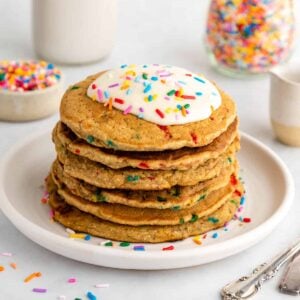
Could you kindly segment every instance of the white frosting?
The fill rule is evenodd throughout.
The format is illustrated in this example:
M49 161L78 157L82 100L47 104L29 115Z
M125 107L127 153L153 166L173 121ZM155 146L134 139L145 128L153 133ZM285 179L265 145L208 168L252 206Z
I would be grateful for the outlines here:
M189 71L178 67L164 65L153 64L149 65L124 65L119 68L107 71L98 77L89 87L87 91L87 95L94 100L105 104L107 108L114 107L124 112L124 114L133 114L143 119L159 125L176 125L189 123L202 120L209 118L213 110L217 109L222 103L221 97L215 86L205 78Z

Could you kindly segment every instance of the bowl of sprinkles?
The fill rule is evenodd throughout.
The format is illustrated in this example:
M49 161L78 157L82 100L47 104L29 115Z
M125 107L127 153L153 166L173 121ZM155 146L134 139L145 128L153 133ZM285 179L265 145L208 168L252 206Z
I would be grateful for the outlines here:
M0 60L0 120L13 121L26 121L38 119L54 114L58 111L60 101L63 91L63 73L51 63L45 61L25 60L13 61L15 60Z

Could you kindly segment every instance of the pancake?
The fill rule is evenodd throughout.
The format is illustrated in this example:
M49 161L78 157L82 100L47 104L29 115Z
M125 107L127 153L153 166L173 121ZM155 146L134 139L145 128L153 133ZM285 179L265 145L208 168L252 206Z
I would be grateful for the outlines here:
M114 169L129 167L144 169L159 170L170 170L174 169L181 170L186 170L192 168L196 168L210 159L215 158L224 153L237 136L238 119L235 119L228 129L214 140L209 145L201 147L189 148L187 147L176 150L167 150L159 152L148 152L126 151L121 151L110 149L96 147L77 137L67 126L60 122L56 126L53 132L53 141L58 141L71 152L78 155L83 156L89 159L100 163Z
M83 232L100 237L113 240L133 242L156 243L179 240L192 236L202 234L206 232L223 226L232 219L239 205L240 199L240 193L234 193L225 204L211 214L202 218L190 220L189 222L177 225L169 226L151 226L147 225L143 226L137 226L123 225L103 220L92 215L81 211L65 203L61 197L56 192L55 187L51 183L48 176L48 190L50 194L49 203L53 210L55 220L65 226L78 232ZM238 186L238 190L242 193L242 187Z
M57 192L64 200L68 204L75 207L81 211L88 213L105 220L120 224L136 226L147 225L176 225L182 222L187 222L195 218L200 218L210 214L220 207L231 197L234 188L229 182L226 186L210 193L206 198L199 202L194 206L190 208L178 210L169 209L159 210L161 209L144 208L142 209L119 204L113 204L101 202L102 203L96 203L88 201L71 193L67 188L58 188Z
M56 148L59 160L64 166L65 173L71 176L85 181L90 184L101 188L116 189L145 190L157 190L168 189L175 185L188 186L194 185L201 181L207 180L219 175L222 169L228 167L231 163L235 161L235 153L239 147L239 142L234 142L227 151L218 158L209 160L202 166L195 169L190 169L185 171L175 170L166 170L162 171L158 170L145 170L129 168L119 169L117 170L111 169L101 164L80 156L74 154L68 151L63 147L56 145Z
M67 125L78 136L85 140L89 140L95 146L106 148L112 148L117 150L134 151L158 151L170 149L177 149L185 147L201 147L209 144L216 138L226 130L236 117L236 106L229 96L219 89L222 99L220 107L213 111L210 117L204 120L181 125L162 126L149 122L130 114L126 114L114 108L109 109L102 104L92 100L87 95L87 90L89 86L103 72L91 76L75 85L77 87L68 89L63 96L60 108L60 115L61 121Z
M223 187L227 184L233 173L237 173L238 168L236 164L232 164L227 168L222 170L220 175L209 180L200 182L193 186L182 187L180 186L176 186L170 189L155 191L141 191L119 190L115 190L101 189L65 174L62 166L57 160L52 164L51 173L54 182L60 187L66 186L73 194L92 202L104 202L121 204L134 207L141 208L170 209L183 209L194 206L200 201L206 198L209 193Z

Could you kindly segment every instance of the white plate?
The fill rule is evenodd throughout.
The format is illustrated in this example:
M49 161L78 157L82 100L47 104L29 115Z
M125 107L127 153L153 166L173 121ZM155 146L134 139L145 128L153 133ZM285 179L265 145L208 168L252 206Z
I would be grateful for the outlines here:
M74 240L69 238L65 228L56 223L50 221L49 214L50 210L48 206L41 203L43 181L55 156L49 132L45 133L35 134L15 145L3 159L0 168L0 202L3 212L18 229L30 239L42 246L54 252L73 259L92 264L116 268L137 269L167 269L194 266L218 260L242 251L258 242L268 235L287 213L293 201L294 187L292 178L286 166L271 150L250 136L242 134L242 149L239 155L243 178L246 183L246 205L240 213L242 217L250 217L253 222L245 223L238 220L232 221L226 230L223 228L208 234L206 238L202 240L202 245L195 244L192 238L177 242L151 245L152 244L143 244L145 251L136 251L133 243L126 247L121 247L119 242L114 242L112 247L105 247L100 238L92 238L88 241L81 239ZM162 251L162 248L172 245L174 250ZM219 238L212 238L213 233L217 233Z

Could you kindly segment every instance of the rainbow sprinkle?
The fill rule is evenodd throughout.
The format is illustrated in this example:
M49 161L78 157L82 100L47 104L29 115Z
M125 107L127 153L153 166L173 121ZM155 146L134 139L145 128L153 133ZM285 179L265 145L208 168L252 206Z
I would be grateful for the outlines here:
M4 60L0 62L0 90L4 90L16 92L25 92L37 90L42 90L46 88L50 87L58 83L61 78L61 71L56 68L52 63L48 63L44 61L35 61L31 60L27 61L12 61Z

